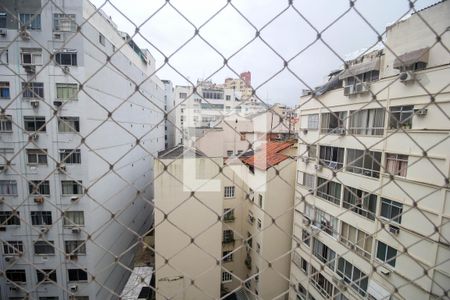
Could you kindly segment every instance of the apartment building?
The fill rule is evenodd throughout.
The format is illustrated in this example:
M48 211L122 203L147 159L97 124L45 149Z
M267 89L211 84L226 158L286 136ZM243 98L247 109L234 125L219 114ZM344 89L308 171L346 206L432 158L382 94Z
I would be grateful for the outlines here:
M155 212L155 234L156 291L157 299L209 299L234 294L240 299L285 299L289 285L289 275L295 171L295 160L291 158L297 151L295 142L291 141L284 142L266 141L260 144L258 149L240 157L224 159L222 155L214 156L207 155L198 150L181 145L161 152L155 164L155 205L159 208Z
M251 96L251 88L246 86L242 79L226 79L225 84L217 84L210 81L204 81L198 80L194 91L194 86L175 86L175 93L176 119L176 144L183 143L183 136L189 136L192 128L214 127L224 116L237 114L245 116L266 110L264 106L255 101L247 101L249 93Z
M172 148L175 144L176 121L176 117L175 102L174 96L175 94L173 85L170 80L162 80L164 87L164 100L165 102L164 111L167 115L165 122L165 148Z
M164 84L156 77L149 77L154 71L155 62L148 51L142 50L124 33L119 31L110 18L99 12L89 1L30 1L1 1L0 6L0 105L2 109L0 117L0 227L1 255L0 298L5 300L20 299L117 299L130 273L124 268L131 265L138 234L146 232L152 223L152 195L153 161L150 156L164 149L164 124L156 126L164 117Z
M314 91L315 97L307 94L301 97L299 159L297 165L296 207L294 217L290 299L428 299L447 298L450 284L449 244L450 236L450 210L448 178L450 163L449 142L450 122L448 116L450 109L450 90L448 86L450 55L446 46L450 41L450 2L442 1L388 27L384 49L369 51L348 63L348 69L331 73L327 83Z

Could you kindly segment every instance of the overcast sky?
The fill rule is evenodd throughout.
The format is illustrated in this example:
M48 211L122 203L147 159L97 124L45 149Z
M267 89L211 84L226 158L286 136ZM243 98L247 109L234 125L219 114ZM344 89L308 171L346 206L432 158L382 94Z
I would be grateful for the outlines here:
M339 58L319 40L305 50L307 46L316 40L317 35L308 22L319 31L323 30L349 9L349 0L293 0L293 5L299 12L288 6L288 0L231 0L233 7L224 0L171 0L169 5L163 0L110 0L101 8L109 15L122 31L134 33L136 25L140 27L141 36L137 35L134 39L141 48L148 48L156 60L157 69L164 64L163 54L170 57L170 64L180 73L194 82L199 78L211 78L214 82L221 83L228 77L236 77L235 73L250 70L252 74L252 84L260 98L271 103L278 102L295 105L298 101L302 89L306 88L289 70L284 69L283 60L289 61L289 68L300 78L312 87L320 85L331 70L339 68L342 64ZM339 55L344 58L357 50L375 45L378 36L353 8L344 16L322 34L322 39ZM384 32L386 25L394 22L409 12L409 3L405 0L357 0L354 6L380 34ZM188 82L167 65L157 72L158 78L171 80L175 85L186 85ZM256 30L237 12L236 8L261 32L261 39L256 39L232 57L228 63L230 67L223 68L223 58L217 52L221 53L227 59L254 38ZM226 7L199 30L201 38L197 36L171 57L174 52L194 35L194 27L177 12L174 7L198 28L224 6ZM415 4L416 10L437 2L437 0L418 0ZM98 7L104 4L106 0L90 0ZM121 13L130 19L134 25L124 17ZM263 83L276 74L269 82ZM277 18L267 25L278 14ZM307 20L302 19L299 13Z

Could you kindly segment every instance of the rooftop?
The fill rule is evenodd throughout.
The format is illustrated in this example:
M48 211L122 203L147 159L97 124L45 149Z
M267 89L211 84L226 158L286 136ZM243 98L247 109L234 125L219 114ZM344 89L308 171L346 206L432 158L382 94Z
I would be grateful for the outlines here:
M181 144L179 144L171 148L158 152L158 158L161 159L176 159L183 158L184 155L188 155L188 157L205 157L207 156L198 150L193 148L191 148Z
M281 153L280 152L292 146L296 142L292 141L281 142L275 141L267 141L261 149L256 150L256 152L253 156L243 159L243 162L248 165L253 166L261 170L266 170L280 163L289 158L289 156Z

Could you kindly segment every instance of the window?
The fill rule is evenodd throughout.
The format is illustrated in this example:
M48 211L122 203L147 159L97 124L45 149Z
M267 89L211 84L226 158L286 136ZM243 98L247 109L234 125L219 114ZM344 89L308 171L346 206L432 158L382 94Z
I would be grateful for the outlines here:
M230 95L226 95L226 100L229 101L231 100L231 96Z
M313 240L313 246L312 251L314 256L316 257L323 263L332 270L334 270L335 266L335 261L336 253L327 246L320 241L315 238Z
M308 145L307 148L307 152L308 158L316 158L317 156L317 145Z
M305 209L305 214L312 222L315 227L319 228L331 236L338 237L338 219L330 214L325 212L320 209L309 204L306 204Z
M315 130L319 128L319 114L311 114L307 116L307 129L311 130Z
M36 270L37 278L37 282L40 283L42 282L45 283L57 282L56 270L52 269L45 269L41 270Z
M26 29L37 30L41 29L41 16L40 14L20 13L19 16L20 25L21 27L25 27Z
M301 256L300 263L300 267L302 271L306 274L308 274L308 265L309 265L307 261L302 257Z
M223 272L222 273L222 283L231 282L232 280L232 276L231 272L225 271Z
M84 212L82 211L66 211L65 210L64 215L63 223L65 227L75 227L84 226L85 222L84 217Z
M390 115L389 128L392 129L411 129L412 127L412 120L414 113L414 106L410 105L408 106L400 106L390 107Z
M233 150L227 150L227 157L232 157L233 155Z
M233 261L233 255L232 251L223 251L223 261L225 262L229 262Z
M262 227L262 220L258 218L257 221L257 227L260 231Z
M46 124L45 117L35 116L24 116L24 129L27 131L34 131L45 132L46 130Z
M20 216L19 212L5 211L0 211L0 226L13 225L20 225L20 220L19 216Z
M333 288L334 288L333 284L329 281L316 269L312 266L311 267L311 282L319 292L323 296L328 299L332 299L333 292Z
M344 148L325 146L320 146L320 161L319 159L320 164L325 165L332 169L340 169L343 167L344 155Z
M385 112L383 108L376 109L369 109L357 111L351 111L350 114L349 127L349 131L351 134L362 135L383 135L384 131L384 120Z
M47 149L26 149L27 159L28 164L47 164Z
M54 241L35 241L34 244L34 254L38 255L45 254L55 254L54 243Z
M5 12L0 12L0 28L6 28L7 24L7 13Z
M82 194L83 192L82 182L81 181L67 180L63 180L62 182L61 180L62 188L62 194L65 195L75 195Z
M381 157L381 152L369 151L360 150L352 149L347 149L347 165L346 170L350 172L372 177L379 178Z
M99 43L104 46L105 46L106 40L104 35L100 33L99 34Z
M76 84L56 83L57 98L61 100L76 100L78 95L78 85Z
M340 204L341 192L341 184L319 177L318 176L317 189L317 196L338 205Z
M352 76L346 78L346 86L350 85L354 85L363 82L368 82L375 81L379 79L379 71L377 70L372 70L370 71Z
M377 197L375 194L371 194L367 192L354 188L345 186L344 189L343 207L349 209L354 212L362 216L371 220L375 220L376 205L377 201Z
M79 117L58 117L58 132L63 133L69 133L80 132L80 124Z
M77 66L77 52L72 50L67 50L64 52L57 52L55 55L55 60L56 64L63 66Z
M44 97L44 84L41 82L22 82L22 90L23 90L22 94L23 98L29 98L27 99L36 98L43 99Z
M60 155L60 159L61 163L72 164L80 164L81 162L81 150L79 149L60 149L59 151Z
M380 241L377 241L377 258L383 262L387 262L390 266L395 267L397 252L397 250Z
M249 232L247 232L247 240L246 242L247 244L250 248L253 247L253 243L252 234Z
M241 141L245 141L246 139L246 133L245 132L241 132L240 135L240 139Z
M69 255L85 255L86 253L86 245L85 241L81 240L72 240L70 241L65 241L65 253Z
M23 253L23 241L6 241L4 242L3 243L3 253L6 255L19 255Z
M188 98L187 97L187 93L181 92L183 93L179 93L179 98L184 99Z
M233 186L228 186L224 187L224 197L227 198L234 198L235 196L235 187Z
M0 132L7 133L13 132L12 131L12 121L11 115L4 115L0 116Z
M47 296L43 297L39 297L38 300L58 300L60 299L56 296ZM79 298L71 298L71 300L75 300Z
M202 96L206 99L223 99L224 97L223 91L215 90L203 90Z
M0 82L0 98L3 99L9 99L10 97L10 83L8 82Z
M352 284L350 286L356 291L363 296L366 296L368 285L368 279L367 275L354 266L343 258L341 256L338 261L338 265L337 274L341 276L345 282Z
M342 221L340 242L348 247L358 254L368 259L372 258L371 257L372 249L372 244L373 238L368 234Z
M88 280L88 276L86 271L82 269L68 269L68 280L72 282L77 281L86 281Z
M310 236L309 232L303 229L302 232L302 240L305 245L310 246Z
M16 180L0 180L0 195L17 195L17 184Z
M225 209L224 211L224 215L223 216L224 222L231 222L235 220L234 211L234 209L230 208L229 209Z
M33 66L42 65L43 61L42 60L42 49L38 48L22 48L21 51L21 64L25 66Z
M303 173L303 185L309 189L307 190L313 191L315 187L314 188L315 182L315 176L311 174Z
M14 148L0 148L0 165L3 164L7 164L7 162L11 160L13 155L14 155Z
M25 270L17 269L10 269L12 270L7 270L5 271L6 277L8 280L16 283L26 283L26 274Z
M387 153L386 156L386 169L389 174L405 177L406 177L407 173L408 163L408 156L406 155Z
M260 207L262 208L263 206L263 197L260 193L258 198L259 206Z
M249 210L248 219L248 223L250 224L254 224L254 219L255 219L252 212L250 211Z
M77 30L77 26L75 21L76 15L74 14L53 14L53 31L68 32L74 32Z
M402 213L403 209L403 204L402 204L398 202L383 198L381 200L381 210L380 214L381 216L399 224L401 224Z
M260 253L261 249L261 245L258 243L256 243L256 252L259 253Z
M52 223L52 216L51 211L31 211L31 215L32 225L51 225Z
M223 243L229 243L234 242L234 232L231 230L224 230L223 233Z
M40 181L42 180L33 180L28 182L29 188L29 193L32 195L50 195L50 185L48 180Z
M346 116L346 112L334 112L332 113L323 113L321 117L322 117L321 124L321 133L339 133L337 129L345 128Z

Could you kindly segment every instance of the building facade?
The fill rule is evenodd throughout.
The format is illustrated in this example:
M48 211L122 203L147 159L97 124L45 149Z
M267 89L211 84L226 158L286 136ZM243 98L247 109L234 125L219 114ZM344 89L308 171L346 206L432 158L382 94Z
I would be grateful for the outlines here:
M153 177L153 155L164 148L164 124L157 126L164 117L164 87L161 81L153 75L155 63L149 52L141 49L124 33L119 31L109 17L100 12L89 1L2 1L0 5L0 86L1 90L0 103L2 108L0 124L1 173L0 178L0 224L1 256L0 299L18 299L26 296L30 299L117 299L130 274L123 266L131 266L138 234L146 232L152 224L152 210L153 186L149 184Z
M447 114L450 110L450 90L448 86L450 53L444 45L449 45L450 2L442 1L388 27L384 49L375 50L348 62L348 69L336 72L324 86L301 98L299 158L297 165L297 187L294 220L290 299L435 299L448 296L450 281L449 249L450 229L450 209L448 182L448 171L450 166L449 143L450 122ZM436 43L436 34L440 37L442 43Z
M165 102L164 111L167 115L165 122L165 148L172 148L175 144L176 121L176 116L175 101L174 96L175 94L173 85L170 80L162 80L164 87L164 100Z

